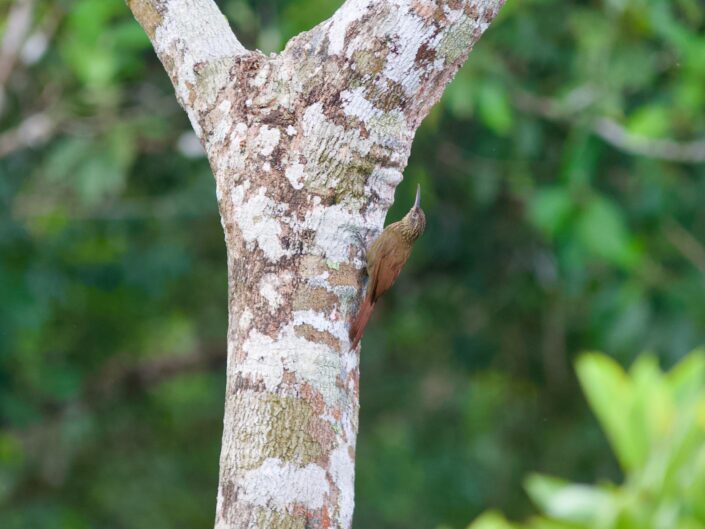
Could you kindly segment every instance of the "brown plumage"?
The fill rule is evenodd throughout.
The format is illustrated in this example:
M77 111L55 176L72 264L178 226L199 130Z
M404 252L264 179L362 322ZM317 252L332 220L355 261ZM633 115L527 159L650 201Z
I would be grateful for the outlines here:
M366 295L356 317L351 326L350 330L351 350L356 347L361 339L378 299L393 285L410 255L414 243L424 231L426 222L424 213L420 206L420 187L417 187L416 200L411 209L403 219L386 227L381 234L374 242L367 253L367 270L369 278Z

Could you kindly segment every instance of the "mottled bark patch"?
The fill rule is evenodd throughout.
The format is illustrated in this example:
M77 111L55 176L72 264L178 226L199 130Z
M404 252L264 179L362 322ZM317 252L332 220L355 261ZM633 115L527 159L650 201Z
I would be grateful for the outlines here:
M360 270L361 266L357 266L353 263L331 263L317 256L305 256L301 261L301 273L307 277L324 277L326 282L330 285L336 287L359 287L360 283Z
M161 24L162 18L162 14L160 11L161 3L154 0L127 0L128 7L131 9L135 17L140 23L151 40L153 39L157 27Z
M312 310L320 312L330 308L338 302L338 298L334 292L322 287L309 287L298 290L294 298L293 305L293 310Z
M266 399L267 405L265 417L269 417L270 428L266 434L265 450L262 456L275 458L302 466L319 461L324 454L331 448L333 439L331 426L315 414L311 404L303 400L291 397L280 397L276 395L271 395Z
M311 342L320 343L324 343L334 349L341 351L341 345L340 340L327 331L321 331L309 324L303 324L295 327L295 334Z
M267 508L258 508L256 511L256 528L282 529L309 529L312 527L308 524L307 516L293 515L286 513L280 513Z

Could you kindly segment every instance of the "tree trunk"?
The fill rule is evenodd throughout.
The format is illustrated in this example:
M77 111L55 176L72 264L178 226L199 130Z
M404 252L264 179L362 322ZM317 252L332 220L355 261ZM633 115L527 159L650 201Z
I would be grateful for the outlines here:
M359 352L350 350L348 327L362 289L364 259L360 242L368 243L380 230L407 161L415 130L498 11L504 0L348 0L329 20L292 39L282 53L269 55L244 50L212 0L127 0L131 10L147 32L206 151L215 177L228 258L229 315L227 389L215 528L229 529L324 528L350 529L354 502L354 461L358 418Z

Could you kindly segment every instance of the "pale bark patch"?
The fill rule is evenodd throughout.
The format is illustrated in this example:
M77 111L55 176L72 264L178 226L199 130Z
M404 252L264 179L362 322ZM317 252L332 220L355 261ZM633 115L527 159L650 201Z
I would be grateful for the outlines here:
M334 15L330 22L330 27L328 31L329 40L328 53L331 55L341 54L344 49L346 32L350 24L364 15L368 7L372 3L368 0L349 0L346 4L347 9L341 9Z
M331 475L337 488L340 492L339 503L340 507L338 521L340 527L350 527L352 524L352 519L354 508L354 456L346 446L340 446L332 452L330 460Z
M265 125L260 130L257 140L260 154L264 156L270 156L278 144L281 134L277 128L271 128Z
M287 272L279 274L271 273L264 276L260 282L260 294L268 303L270 307L270 312L273 312L282 305L284 300L280 289L291 281L291 273Z
M267 460L258 468L247 472L242 479L242 500L260 506L269 506L283 511L293 503L298 503L310 509L318 509L323 505L324 497L329 491L329 486L324 469L314 463L301 467L272 458Z
M276 391L282 382L285 372L295 373L299 382L306 382L320 393L329 405L338 405L343 400L342 389L338 384L338 378L345 378L347 374L342 371L337 351L328 344L310 341L297 333L297 327L306 324L319 331L326 332L342 343L347 343L348 339L345 330L345 322L339 321L332 325L328 315L308 310L294 313L292 322L285 326L278 335L274 338L254 330L250 331L242 347L246 355L236 368L240 376L263 384L268 391Z
M282 231L280 221L276 219L287 209L287 205L274 202L266 196L266 187L260 187L254 195L247 199L246 192L250 185L247 181L246 183L237 186L232 190L231 197L236 222L244 239L247 243L249 250L254 250L256 245L270 261L276 261L291 253L282 246L280 238Z
M296 162L286 168L285 175L289 181L292 187L297 190L302 189L304 185L304 165L300 163Z

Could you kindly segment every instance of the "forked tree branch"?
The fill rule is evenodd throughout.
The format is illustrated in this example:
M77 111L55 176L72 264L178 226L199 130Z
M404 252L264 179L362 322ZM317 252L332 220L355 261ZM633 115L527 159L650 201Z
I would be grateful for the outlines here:
M158 56L171 79L176 91L177 98L188 114L197 133L201 137L201 128L197 113L206 109L227 81L229 66L234 58L248 53L233 33L228 22L213 0L126 0L133 14L148 35Z
M473 46L496 16L505 0L347 0L332 17L315 28L292 39L283 54L299 59L303 57L316 57L321 64L323 72L342 95L344 108L361 119L378 117L380 112L398 111L404 115L411 130L415 130L432 105L439 99L446 85L465 61Z
M210 0L130 0L131 7L148 31L205 148L216 179L218 200L228 253L229 309L227 386L216 520L216 529L351 529L354 500L354 467L359 399L359 352L352 349L347 331L362 287L360 236L380 231L407 162L415 130L503 4L503 0L347 0L330 19L291 40L282 53L269 55L243 50Z

